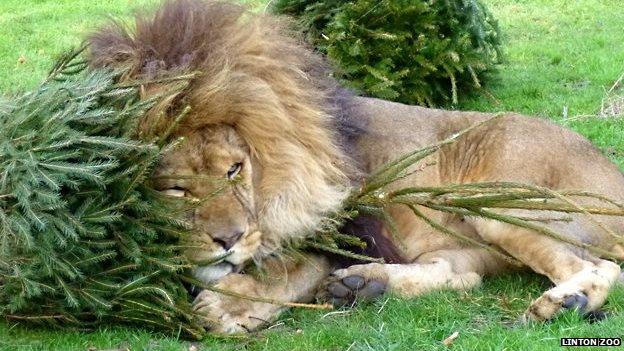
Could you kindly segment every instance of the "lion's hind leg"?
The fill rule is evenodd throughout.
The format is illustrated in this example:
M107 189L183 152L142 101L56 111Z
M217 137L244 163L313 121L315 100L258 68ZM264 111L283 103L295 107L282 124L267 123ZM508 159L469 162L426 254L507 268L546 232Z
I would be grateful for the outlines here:
M506 265L486 250L478 249L464 249L462 250L440 250L422 255L415 263L405 264L385 264L375 263L356 265L335 271L323 284L317 295L318 299L328 301L336 305L346 305L361 299L370 299L387 292L403 297L414 297L433 290L440 289L468 290L480 284L483 275L490 274Z
M534 271L548 277L556 286L546 291L530 305L525 314L525 319L540 321L549 320L565 308L576 309L583 314L598 310L604 303L611 287L618 279L620 275L620 267L615 263L595 257L580 249L527 229L499 222L480 219L474 219L474 224L479 234L487 241L497 245L524 263ZM573 230L587 229L577 223L557 228L560 232L573 235Z

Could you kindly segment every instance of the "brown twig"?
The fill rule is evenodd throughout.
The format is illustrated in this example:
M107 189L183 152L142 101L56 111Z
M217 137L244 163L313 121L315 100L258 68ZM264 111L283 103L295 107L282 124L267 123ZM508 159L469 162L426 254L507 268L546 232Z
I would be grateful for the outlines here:
M325 251L340 255L346 257L352 258L358 260L370 262L380 263L384 263L384 258L375 258L364 255L357 254L349 251L329 246L313 241L307 241L305 245L315 248L319 250Z

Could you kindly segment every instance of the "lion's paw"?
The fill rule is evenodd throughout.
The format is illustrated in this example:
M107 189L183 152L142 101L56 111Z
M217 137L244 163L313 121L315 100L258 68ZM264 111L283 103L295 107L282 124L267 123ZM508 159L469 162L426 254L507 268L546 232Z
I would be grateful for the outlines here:
M344 269L338 270L331 274L321 285L317 294L317 299L321 301L325 301L337 306L351 305L360 300L368 300L373 299L384 294L387 289L387 277L381 274L375 274L371 276L368 265L357 265Z
M571 309L576 310L582 315L592 319L598 319L605 314L599 311L607 296L611 284L616 280L619 273L619 267L617 267L610 272L603 268L611 268L613 264L605 264L597 269L587 269L579 272L563 283L547 291L534 301L530 306L523 317L523 321L546 321L554 318L557 314L566 309Z
M228 297L208 290L203 290L196 298L194 302L194 311L201 315L204 322L204 326L212 332L219 334L228 334L245 333L257 327L258 322L251 318L252 309L244 306L249 305L248 301L239 300L235 301Z
M524 317L524 321L546 321L551 319L562 310L567 309L574 309L581 313L585 313L587 308L588 300L587 296L581 292L571 292L567 294L558 294L549 291L545 293L533 302L531 304L527 310Z
M257 329L265 323L276 317L281 310L280 306L254 301L247 299L235 297L209 290L203 290L195 299L193 304L194 311L203 317L206 328L212 332L222 334L245 333ZM215 288L247 296L261 296L272 295L264 286L249 276L238 274L230 274L216 284Z
M576 311L587 320L591 323L603 320L608 316L604 311L598 309L594 310L588 310L589 299L584 293L580 292L560 298L545 294L532 303L525 314L522 318L522 322L535 321L546 321L551 319L563 310L567 309Z

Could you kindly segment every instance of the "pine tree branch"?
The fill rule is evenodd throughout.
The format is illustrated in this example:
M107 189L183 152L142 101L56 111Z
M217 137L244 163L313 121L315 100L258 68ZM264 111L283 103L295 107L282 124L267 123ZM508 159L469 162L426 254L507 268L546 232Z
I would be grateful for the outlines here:
M326 245L310 240L305 242L305 246L308 246L319 250L328 252L342 256L362 261L369 262L384 263L384 258L374 258L369 256L357 254L349 251Z

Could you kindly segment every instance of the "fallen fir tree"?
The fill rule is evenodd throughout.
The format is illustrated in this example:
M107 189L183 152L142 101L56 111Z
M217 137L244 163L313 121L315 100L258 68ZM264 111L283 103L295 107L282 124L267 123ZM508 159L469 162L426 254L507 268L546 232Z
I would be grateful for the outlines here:
M502 61L501 34L497 21L482 1L473 0L417 1L389 1L367 0L354 1L338 0L276 0L270 2L268 7L275 13L292 16L299 22L308 42L328 57L336 67L335 76L346 85L374 97L411 104L424 105L457 104L459 96L479 90L497 66Z
M206 335L198 316L194 315L183 282L242 298L295 307L332 308L327 305L312 305L273 300L269 297L244 296L215 288L195 280L186 273L192 266L181 254L178 237L193 234L179 216L193 204L162 196L149 187L150 176L161 155L171 143L168 137L189 109L184 107L166 132L145 141L137 140L135 126L141 116L164 96L142 101L139 97L140 87L151 82L115 82L120 72L88 71L77 50L63 57L43 84L34 91L0 100L0 292L1 314L7 320L86 330L105 324L132 324L196 338ZM389 163L369 176L361 187L354 189L341 211L330 216L320 230L290 249L303 250L310 248L346 256L363 261L379 259L359 255L351 250L366 245L357 238L340 233L340 227L347 220L361 214L374 215L384 218L391 231L394 225L384 210L390 203L408 206L414 214L441 232L492 251L512 263L519 264L517 260L499 249L454 232L426 217L421 211L423 207L464 216L476 216L518 225L583 248L603 257L615 259L611 253L564 237L544 226L543 221L566 220L565 213L582 213L601 225L594 215L624 216L624 205L598 195L574 191L558 192L525 184L497 183L465 184L403 189L387 192L388 185L428 166L424 159L458 138L478 124L439 143L413 152ZM498 214L495 210L500 208L540 210L545 216L526 218ZM192 75L171 78L171 95L183 88ZM590 208L579 206L574 198L593 198L598 205ZM622 233L608 232L623 244Z
M192 314L188 296L177 274L189 266L177 248L177 237L187 234L187 228L176 216L178 205L145 185L162 151L158 144L132 140L137 119L157 100L140 101L136 86L115 84L116 73L111 71L88 71L77 50L61 58L46 81L36 90L0 100L0 225L0 312L8 321L25 321L48 325L90 329L101 324L132 323L200 338L203 330Z

